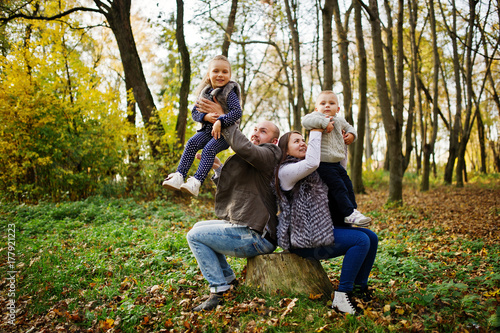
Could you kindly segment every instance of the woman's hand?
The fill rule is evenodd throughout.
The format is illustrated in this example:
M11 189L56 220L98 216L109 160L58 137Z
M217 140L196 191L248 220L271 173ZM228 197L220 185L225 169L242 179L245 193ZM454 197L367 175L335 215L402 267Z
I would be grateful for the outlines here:
M344 142L346 145L350 145L354 140L354 135L351 133L346 133L345 135L344 133L343 139L344 137Z
M213 125L216 122L219 117L220 116L216 113L208 113L210 114L206 114L203 119L208 122L212 123Z

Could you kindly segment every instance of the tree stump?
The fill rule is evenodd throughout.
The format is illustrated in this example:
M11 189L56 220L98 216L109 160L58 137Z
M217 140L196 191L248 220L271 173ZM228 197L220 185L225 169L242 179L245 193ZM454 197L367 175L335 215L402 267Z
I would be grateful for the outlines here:
M280 290L286 293L296 294L315 295L322 294L322 298L330 299L333 292L333 287L325 271L318 260L310 259L306 259L291 253L272 253L247 259L246 283L247 285L259 288L266 292L273 293Z

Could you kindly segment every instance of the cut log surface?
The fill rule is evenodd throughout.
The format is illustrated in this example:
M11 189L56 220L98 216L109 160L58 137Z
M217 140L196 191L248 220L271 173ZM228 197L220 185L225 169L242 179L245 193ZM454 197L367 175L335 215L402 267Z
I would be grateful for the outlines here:
M271 253L273 254L261 255L248 259L247 263L246 282L247 285L259 288L266 292L273 293L280 291L293 294L317 295L322 294L322 298L330 299L333 292L333 287L326 273L318 260L306 259L291 253Z

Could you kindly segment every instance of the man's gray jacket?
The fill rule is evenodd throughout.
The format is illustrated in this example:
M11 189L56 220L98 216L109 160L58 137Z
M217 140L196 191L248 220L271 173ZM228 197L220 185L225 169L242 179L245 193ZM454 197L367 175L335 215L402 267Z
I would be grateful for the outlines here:
M277 210L277 202L271 187L271 180L274 175L274 171L281 158L281 150L277 145L270 143L255 145L239 130L237 126L233 125L223 130L224 137L236 154L229 157L221 169L220 176L213 179L217 186L215 201L215 212L218 218L240 225L245 225L262 234L267 231L276 245Z

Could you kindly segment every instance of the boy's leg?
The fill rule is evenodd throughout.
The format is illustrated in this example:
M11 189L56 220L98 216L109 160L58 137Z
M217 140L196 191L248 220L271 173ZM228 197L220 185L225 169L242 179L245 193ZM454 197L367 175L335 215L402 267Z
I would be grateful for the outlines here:
M337 205L330 205L332 218L340 213L343 218L352 214L355 208L349 197L348 191L340 174L339 171L343 167L338 163L327 163L321 162L317 170L320 176L327 186L328 186L329 200L334 200ZM336 211L331 211L333 207Z
M193 177L203 183L211 169L213 165L214 160L217 154L222 151L229 148L229 144L225 141L222 137L216 140L212 137L203 149L200 162L197 171Z
M209 142L212 137L210 132L201 131L203 132L198 132L190 138L186 144L185 148L178 165L177 170L179 172L186 178L190 168L193 162L197 152L205 146Z
M357 204L356 201L353 187L352 182L348 175L346 170L342 167L340 167L339 169L338 167L340 177L343 181L346 188L348 197L351 202L352 203L354 208L357 208Z

